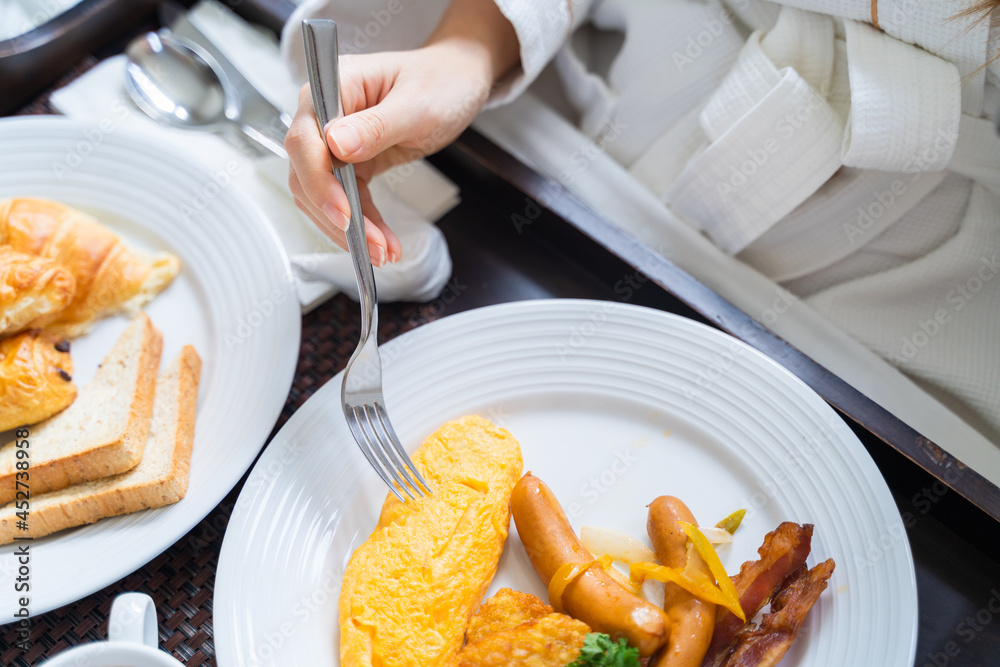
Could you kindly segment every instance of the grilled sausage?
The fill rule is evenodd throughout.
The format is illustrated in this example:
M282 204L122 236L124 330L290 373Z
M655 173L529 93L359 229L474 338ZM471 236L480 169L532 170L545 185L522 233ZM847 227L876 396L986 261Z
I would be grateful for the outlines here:
M714 629L716 605L697 598L674 583L665 583L664 609L670 621L671 632L668 644L650 663L650 667L699 667L711 642ZM684 503L675 497L662 496L657 498L649 505L647 531L658 559L662 565L669 567L684 568L687 561L687 536L676 523L681 521L697 525L693 515ZM712 576L707 564L694 552L691 557L697 560L691 564L708 577Z
M563 591L562 600L565 613L586 623L594 630L608 634L615 640L623 636L645 658L666 644L669 634L669 623L664 612L625 589L601 568L595 566L588 569L570 582ZM519 534L536 573L547 587L560 566L569 563L589 563L594 557L580 542L561 507L549 488L536 477L527 472L514 487L511 499L511 510Z

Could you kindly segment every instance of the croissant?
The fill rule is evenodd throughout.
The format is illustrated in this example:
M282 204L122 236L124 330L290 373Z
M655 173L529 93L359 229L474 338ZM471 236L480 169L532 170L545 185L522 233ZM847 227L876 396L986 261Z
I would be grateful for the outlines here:
M128 248L120 238L92 217L58 202L31 198L13 198L0 201L0 244L8 244L18 251L47 258L66 268L76 280L76 291L70 304L59 313L43 317L39 324L69 337L75 337L87 332L96 320L115 313L134 314L168 285L179 271L179 261L176 256L165 252L148 257Z
M47 316L56 316L72 301L77 283L70 272L49 259L18 252L8 245L0 245L0 336L16 333L26 329L39 327Z
M63 337L48 331L35 329L0 340L0 431L36 423L60 411L72 403L76 396L76 388L72 381L73 366L69 351L69 342Z

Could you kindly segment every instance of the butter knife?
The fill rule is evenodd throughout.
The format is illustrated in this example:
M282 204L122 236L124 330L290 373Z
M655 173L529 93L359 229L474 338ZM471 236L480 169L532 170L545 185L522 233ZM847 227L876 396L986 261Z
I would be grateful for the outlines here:
M180 14L170 23L169 30L172 34L188 40L205 50L216 62L230 84L235 94L235 102L245 132L258 143L277 155L287 157L284 147L284 139L291 122L291 117L277 108L258 91L253 85L207 36L192 23L186 14Z

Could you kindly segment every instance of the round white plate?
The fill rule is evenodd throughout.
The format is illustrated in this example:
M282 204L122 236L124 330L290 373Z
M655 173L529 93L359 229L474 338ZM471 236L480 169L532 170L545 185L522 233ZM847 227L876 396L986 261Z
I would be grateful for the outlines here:
M203 361L194 444L187 496L174 505L101 521L30 542L30 613L38 614L81 598L136 570L186 534L224 498L250 466L282 409L294 374L300 338L301 314L288 261L268 221L219 174L213 174L161 144L149 142L142 137L51 116L0 121L0 199L12 196L35 196L55 199L95 215L133 246L144 251L168 250L181 257L182 269L175 281L145 309L164 337L162 367L186 344L194 344ZM128 322L124 316L100 322L91 333L73 341L74 380L80 387L89 380ZM1 596L0 624L14 620L17 564L11 545L0 547L0 589L11 593Z
M411 450L445 421L475 412L504 426L521 442L525 467L551 486L575 526L608 525L645 539L646 504L662 493L683 498L700 522L713 524L739 507L749 512L733 543L720 554L730 573L755 554L766 533L785 520L815 524L810 565L832 556L838 565L827 589L811 612L783 665L805 667L860 664L910 667L916 647L917 599L912 559L899 513L878 470L854 434L822 399L776 363L728 335L679 317L639 307L593 301L549 300L506 304L463 313L423 326L382 346L388 410L404 444ZM215 639L220 666L309 665L324 667L338 664L337 602L343 570L353 550L373 530L386 490L360 453L341 415L339 375L311 397L268 445L242 491L225 535L215 587ZM503 585L545 596L513 526L489 595Z

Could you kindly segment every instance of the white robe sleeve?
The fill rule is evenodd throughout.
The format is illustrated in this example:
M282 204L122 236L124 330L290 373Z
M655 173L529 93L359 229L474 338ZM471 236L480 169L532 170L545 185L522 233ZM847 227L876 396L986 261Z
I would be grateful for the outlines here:
M498 106L510 101L520 95L538 76L559 50L572 32L585 18L592 0L496 0L496 5L513 26L519 42L520 62L518 66L497 83L486 104L486 109Z

